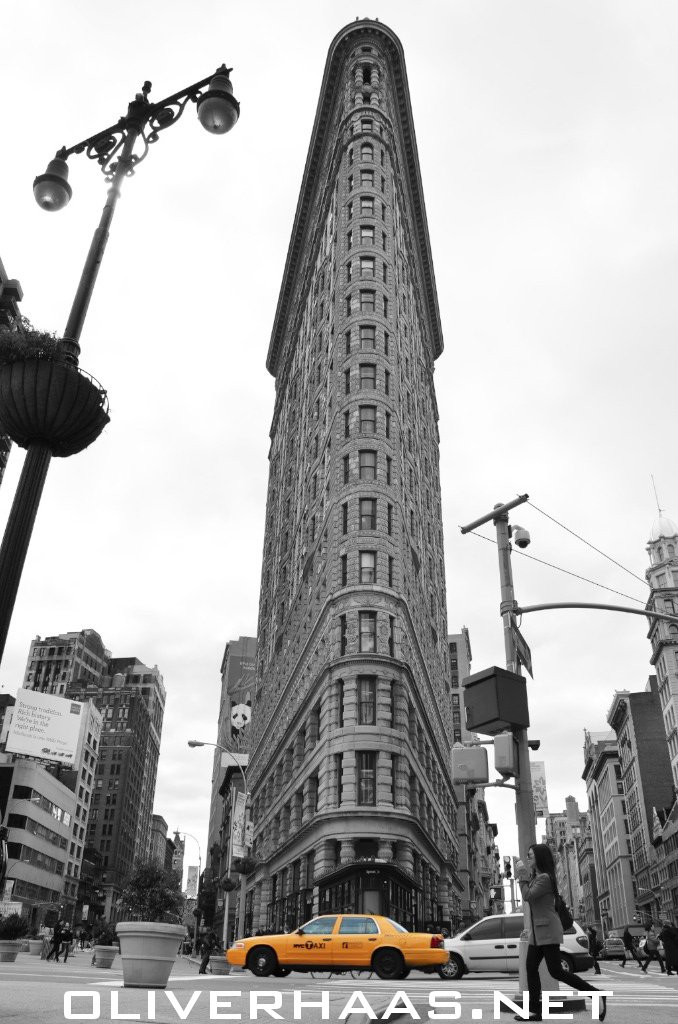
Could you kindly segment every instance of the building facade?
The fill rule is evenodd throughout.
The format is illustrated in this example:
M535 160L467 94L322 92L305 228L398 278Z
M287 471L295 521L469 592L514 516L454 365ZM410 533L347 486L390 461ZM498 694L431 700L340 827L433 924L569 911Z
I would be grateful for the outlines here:
M438 458L437 406L433 384L433 363L442 350L441 329L403 50L398 38L385 25L368 19L351 23L336 36L329 50L267 361L276 382L258 629L257 677L250 764L257 871L250 879L247 914L253 928L296 926L310 913L340 910L387 913L409 927L448 923L461 917L456 824L457 801L450 775L450 747L453 731Z
M38 637L31 643L24 682L25 687L64 696L77 701L92 701L102 717L99 756L89 812L79 823L83 830L86 820L86 843L101 854L101 878L95 881L103 895L104 915L109 921L117 915L116 903L121 894L125 879L137 862L146 861L150 857L151 822L165 702L164 683L157 666L150 668L136 658L113 658L94 629L43 638Z
M164 869L167 856L167 838L168 826L166 821L161 815L153 814L151 822L151 831L149 849L149 860L158 866Z
M598 895L598 905L595 916L599 921L606 936L612 928L618 928L632 922L635 911L633 876L628 809L622 777L622 768L615 734L612 730L605 733L591 733L587 731L585 735L584 753L585 767L582 776L586 785L594 862Z
M577 843L586 833L589 825L588 814L580 811L576 799L572 796L568 796L565 801L566 805L564 812L548 814L545 819L545 841L553 848L556 871L556 879L560 893L573 914L577 915L579 906L583 901L582 887L579 872Z
M656 854L652 842L656 808L670 808L674 799L671 769L656 676L650 676L645 691L632 693L628 691L616 692L607 719L616 735L627 810L633 874L633 887L637 911L655 917L659 915L659 895L653 876Z
M678 790L678 622L654 619L651 623L648 635L652 646L651 662L657 674L657 687L664 727L667 739L673 783ZM651 566L646 571L646 578L650 587L650 594L647 605L647 609L678 616L678 526L670 519L662 515L654 522L647 548Z

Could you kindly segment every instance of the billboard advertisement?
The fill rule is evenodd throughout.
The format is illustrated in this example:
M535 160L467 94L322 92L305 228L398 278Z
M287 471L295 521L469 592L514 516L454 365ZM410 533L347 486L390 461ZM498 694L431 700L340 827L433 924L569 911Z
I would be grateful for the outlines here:
M549 813L548 806L545 771L545 762L541 761L531 761L530 763L535 813L535 818L540 818L547 817Z
M198 874L199 870L198 866L189 865L187 872L186 895L188 898L193 899L197 898L198 890Z
M6 751L45 760L49 760L72 765L75 759L81 722L86 705L65 698L22 688L17 691L16 703L12 711L12 718L7 734Z

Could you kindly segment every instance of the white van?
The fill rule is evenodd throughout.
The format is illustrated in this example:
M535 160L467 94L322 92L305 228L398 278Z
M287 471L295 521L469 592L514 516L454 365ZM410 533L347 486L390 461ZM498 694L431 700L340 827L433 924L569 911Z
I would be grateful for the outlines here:
M483 972L518 974L519 940L523 927L523 913L488 916L452 937L444 940L445 949L449 952L449 961L437 969L441 977L447 980L459 980L465 973ZM593 960L589 953L588 939L580 926L576 922L565 932L563 942L560 947L561 963L564 969L579 973L593 966Z

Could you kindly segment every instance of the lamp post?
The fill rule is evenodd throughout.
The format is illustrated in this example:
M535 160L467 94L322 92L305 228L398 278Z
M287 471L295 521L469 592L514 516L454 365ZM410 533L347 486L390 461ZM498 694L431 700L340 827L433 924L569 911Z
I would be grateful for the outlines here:
M249 790L245 771L236 753L217 743L207 741L189 740L187 745L192 748L207 746L212 746L233 758L233 765L239 769L242 776L245 795L245 814L249 805ZM240 906L238 922L238 938L242 937L244 933L246 889L246 877L244 872L241 876L240 891ZM228 937L228 920L230 893L227 889L224 899L224 914L222 932L222 946L226 950ZM232 804L230 819L229 850L227 868L227 874L230 874L232 859L233 837L233 806Z
M36 201L45 210L55 212L67 205L73 192L68 182L68 157L81 153L98 162L110 189L88 252L62 340L60 358L52 363L37 358L3 367L0 378L0 431L28 450L0 549L0 657L1 661L22 572L46 476L53 455L64 457L77 453L97 439L109 419L106 391L78 367L80 337L109 234L109 230L124 178L133 175L160 133L178 121L189 101L196 103L199 122L212 134L225 134L237 123L240 108L232 93L228 68L223 64L214 74L154 104L148 100L151 84L147 81L118 122L70 148L63 147L49 163L45 173L35 178L33 189Z
M198 850L199 865L198 866L198 876L196 892L196 904L194 920L193 954L195 955L197 951L197 940L198 926L200 918L199 896L200 894L200 881L202 872L201 863L201 855L200 844L196 837L191 834L184 831L175 830L175 834L193 839L196 843Z

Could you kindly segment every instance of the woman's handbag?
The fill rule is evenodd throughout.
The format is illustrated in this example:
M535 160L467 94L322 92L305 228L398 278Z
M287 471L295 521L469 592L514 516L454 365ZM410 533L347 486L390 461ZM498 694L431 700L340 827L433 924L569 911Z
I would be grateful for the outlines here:
M574 923L574 920L570 912L559 893L556 893L555 898L555 910L559 918L565 932L572 927Z

